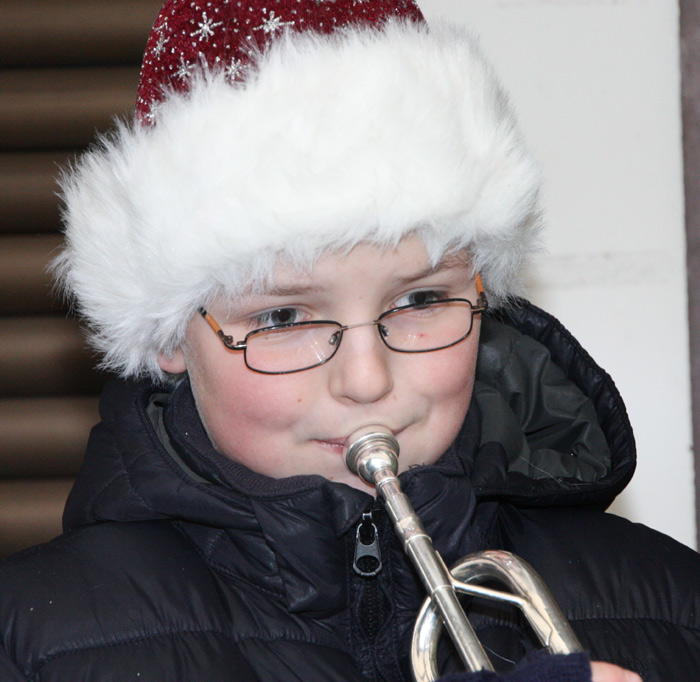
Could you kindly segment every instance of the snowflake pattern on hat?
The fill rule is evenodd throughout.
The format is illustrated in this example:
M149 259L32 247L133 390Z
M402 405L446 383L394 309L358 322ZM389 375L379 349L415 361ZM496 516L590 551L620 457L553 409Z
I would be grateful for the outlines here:
M285 30L310 31L327 34L351 25L380 25L388 19L396 16L420 22L425 20L414 0L168 0L159 13L148 40L141 71L136 108L136 118L147 124L154 122L159 104L168 88L182 93L188 90L191 74L199 67L220 68L232 84L244 81L246 68L255 55Z

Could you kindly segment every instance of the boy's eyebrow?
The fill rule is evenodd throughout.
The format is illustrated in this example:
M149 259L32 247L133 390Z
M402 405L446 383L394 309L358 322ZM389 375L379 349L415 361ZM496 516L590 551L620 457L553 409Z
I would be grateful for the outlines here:
M425 268L417 272L405 276L397 277L395 280L398 285L404 285L430 276L440 272L467 266L464 260L453 256L440 261L434 265ZM325 291L326 287L313 284L286 284L276 285L274 284L263 289L260 294L267 296L274 296L285 297L316 293L320 291Z
M322 287L314 285L272 285L261 290L259 294L266 296L277 296L281 297L301 295L310 293L314 293L322 289Z
M432 266L430 266L420 271L404 277L399 277L395 280L400 284L407 284L430 276L441 272L462 267L466 267L467 265L464 261L456 257L450 257L452 258L442 260Z

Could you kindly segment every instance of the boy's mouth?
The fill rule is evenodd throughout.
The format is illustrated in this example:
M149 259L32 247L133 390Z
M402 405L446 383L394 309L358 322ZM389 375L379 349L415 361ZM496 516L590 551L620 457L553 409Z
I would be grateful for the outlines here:
M338 438L336 439L319 439L318 442L331 445L344 445L347 440L347 438Z
M314 442L334 452L335 453L342 454L343 449L348 438L337 438L335 439L314 439Z
M314 439L314 442L319 443L319 444L335 451L341 452L346 445L348 441L349 436L347 437L328 439ZM390 429L395 437L399 435L404 429L403 428L398 430Z
M344 447L343 443L345 442L341 439L323 440L318 439L314 439L314 442L322 446L323 447L333 451L335 453L341 454Z

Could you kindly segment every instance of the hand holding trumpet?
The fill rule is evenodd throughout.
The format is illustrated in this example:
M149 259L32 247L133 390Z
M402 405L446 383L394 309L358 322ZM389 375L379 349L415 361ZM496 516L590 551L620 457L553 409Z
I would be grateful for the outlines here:
M642 678L637 674L614 665L601 662L591 662L592 677L591 678L592 682L642 682Z

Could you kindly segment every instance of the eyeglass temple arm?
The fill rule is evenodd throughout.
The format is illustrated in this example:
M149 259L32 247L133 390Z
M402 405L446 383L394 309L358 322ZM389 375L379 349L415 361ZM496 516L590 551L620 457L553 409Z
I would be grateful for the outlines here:
M216 321L203 307L199 307L198 311L211 328L217 335L228 349L235 350L245 350L245 343L241 342L235 343L233 337L225 334Z
M478 305L472 308L472 313L480 313L488 311L488 303L480 272L475 275L475 282L478 298Z

